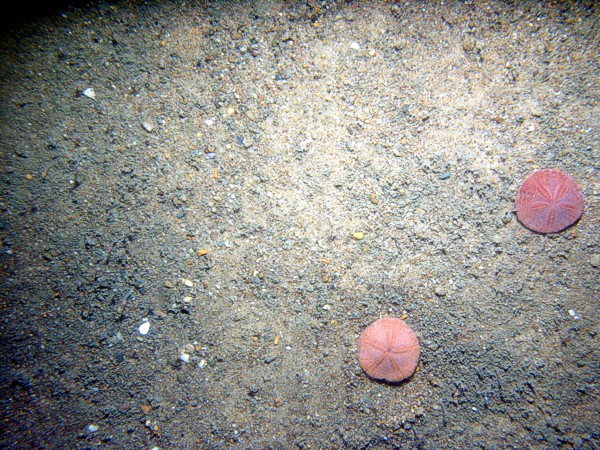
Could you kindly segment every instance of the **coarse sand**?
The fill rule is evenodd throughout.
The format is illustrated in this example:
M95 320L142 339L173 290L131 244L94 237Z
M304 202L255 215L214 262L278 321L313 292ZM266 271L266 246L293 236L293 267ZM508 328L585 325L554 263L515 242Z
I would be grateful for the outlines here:
M492 2L253 1L211 2L177 0L55 3L39 10L23 2L19 19L5 13L0 42L0 407L0 448L42 448L189 449L600 448L599 228L600 106L600 13L596 2ZM564 232L540 235L521 225L515 214L515 197L524 177L542 167L560 169L575 179L586 199L584 216ZM358 336L370 323L384 316L402 317L418 335L422 350L415 375L398 385L373 380L360 368L357 357Z

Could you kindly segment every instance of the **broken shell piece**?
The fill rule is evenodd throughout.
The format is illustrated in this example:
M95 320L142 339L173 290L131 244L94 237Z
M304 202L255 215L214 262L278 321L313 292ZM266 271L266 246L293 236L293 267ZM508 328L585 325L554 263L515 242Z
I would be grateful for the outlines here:
M138 330L140 334L145 335L149 332L150 326L150 322L146 321L141 325L139 326Z
M151 132L154 130L155 126L153 120L149 118L148 118L144 120L143 119L142 126L146 131Z
M94 89L90 87L91 88L87 88L81 93L86 96L92 99L95 99L96 97L95 91Z
M184 346L185 350L181 353L190 353L190 354L195 352L195 346L192 344L189 343Z

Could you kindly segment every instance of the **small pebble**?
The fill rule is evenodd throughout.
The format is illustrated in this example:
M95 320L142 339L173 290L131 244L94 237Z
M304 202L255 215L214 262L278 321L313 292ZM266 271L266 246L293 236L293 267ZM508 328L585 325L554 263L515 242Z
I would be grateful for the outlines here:
M92 88L87 88L83 91L83 95L84 95L89 98L94 99L96 98L95 90Z
M227 110L227 115L229 116L233 116L235 112L235 109L233 107L229 107Z
M146 131L151 132L154 130L155 126L153 122L149 119L147 119L142 122L142 126Z
M180 358L183 362L188 363L189 363L190 357L190 355L186 353L182 353L180 356Z
M94 424L90 424L88 427L88 431L92 433L94 433L99 430L99 426Z
M148 404L142 404L141 407L142 411L146 414L149 414L152 410L152 406Z
M362 240L364 237L364 233L362 232L357 232L353 233L352 237L357 240Z
M360 45L356 42L352 42L350 45L351 48L355 50L360 50Z
M510 211L504 211L501 218L503 223L506 224L510 223L512 219L512 215Z
M184 353L190 353L190 354L195 352L196 348L194 344L189 343L184 346L185 350Z
M434 291L437 296L442 297L447 295L447 290L443 287L440 286L436 287Z
M150 327L150 323L148 320L141 325L139 326L138 330L140 334L145 335L149 332Z
M194 284L191 280L184 278L183 277L182 282L183 282L185 286L189 287L193 287L194 285Z

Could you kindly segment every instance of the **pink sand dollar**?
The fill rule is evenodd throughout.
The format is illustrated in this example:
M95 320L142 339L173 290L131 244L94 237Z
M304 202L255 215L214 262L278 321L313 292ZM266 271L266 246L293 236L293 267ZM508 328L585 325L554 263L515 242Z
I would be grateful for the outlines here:
M539 233L553 233L564 230L575 223L582 216L584 205L584 198L578 185L570 176L559 170L545 169L535 171L527 177L519 189L516 199L517 216L520 222L528 228Z
M372 378L386 380L392 382L398 382L410 377L414 372L417 366L420 354L420 348L418 338L411 328L401 319L388 317L379 319L365 329L359 339L358 344L358 357L361 368Z

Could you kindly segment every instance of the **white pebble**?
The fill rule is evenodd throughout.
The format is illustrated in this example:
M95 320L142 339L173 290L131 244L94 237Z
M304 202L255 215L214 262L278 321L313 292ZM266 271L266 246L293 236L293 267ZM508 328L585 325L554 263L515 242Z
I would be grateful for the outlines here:
M202 369L203 368L206 366L206 361L205 359L201 359L198 365L198 367Z
M153 131L155 127L153 122L149 119L147 119L143 121L142 124L143 127L146 131L151 132Z
M99 426L94 424L90 424L88 427L88 431L92 433L93 433L99 430Z
M188 363L190 359L190 355L186 353L182 353L180 356L180 358L183 362Z
M150 326L150 322L146 321L141 325L139 326L138 330L140 334L145 335L149 332Z
M184 278L183 277L182 282L186 285L184 286L193 287L194 284L193 283L191 280Z
M92 99L95 99L96 97L94 89L90 87L91 88L85 88L87 89L83 90L83 95L84 95Z
M360 50L360 45L356 42L352 42L350 45L351 48L355 50Z

